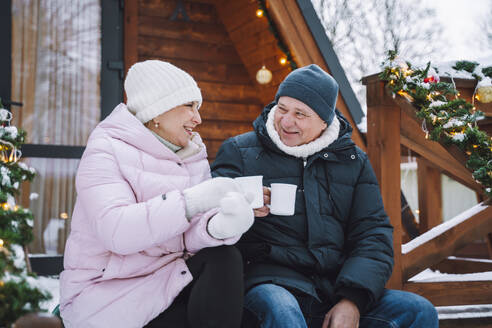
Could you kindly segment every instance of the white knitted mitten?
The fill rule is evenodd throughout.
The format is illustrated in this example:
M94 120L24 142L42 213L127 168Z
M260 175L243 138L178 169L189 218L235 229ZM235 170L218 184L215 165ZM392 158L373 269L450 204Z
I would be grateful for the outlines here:
M251 227L254 221L254 213L250 204L254 196L250 194L246 196L237 192L230 192L220 201L220 211L208 221L208 231L211 236L217 239L225 239L241 235Z
M221 199L229 192L240 192L240 187L234 179L223 177L212 178L199 184L184 190L183 192L186 208L186 216L189 220L198 213L206 211L220 206Z

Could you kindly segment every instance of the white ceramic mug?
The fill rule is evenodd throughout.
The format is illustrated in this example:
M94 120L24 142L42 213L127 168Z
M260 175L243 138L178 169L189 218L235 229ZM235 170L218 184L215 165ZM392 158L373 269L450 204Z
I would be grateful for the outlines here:
M242 190L245 194L250 193L254 195L254 198L251 207L255 209L263 207L264 204L263 199L263 186L262 181L263 175L256 176L247 176L234 178L236 182L238 182Z
M277 215L290 216L294 214L295 210L295 206L296 194L297 186L292 184L278 183L271 183L271 196L270 213Z

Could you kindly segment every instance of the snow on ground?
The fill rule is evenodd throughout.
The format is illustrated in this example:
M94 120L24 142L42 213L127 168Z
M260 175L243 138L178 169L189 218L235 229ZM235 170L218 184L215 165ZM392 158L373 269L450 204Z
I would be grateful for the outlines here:
M48 301L41 304L41 308L46 310L52 312L55 307L59 304L59 281L58 277L52 277L38 276L36 285L43 288L43 290L49 291L52 297L52 299Z

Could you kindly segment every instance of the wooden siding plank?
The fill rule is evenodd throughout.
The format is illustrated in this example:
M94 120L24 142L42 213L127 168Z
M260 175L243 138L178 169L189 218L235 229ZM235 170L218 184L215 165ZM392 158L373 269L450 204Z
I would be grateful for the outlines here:
M204 101L200 110L201 119L212 120L233 121L238 122L242 122L252 124L253 121L258 117L262 110L262 106L251 104L226 103L222 102L214 102Z
M203 81L206 82L213 82L233 84L250 84L251 82L248 73L242 64L218 64L208 65L202 61L198 61L154 56L140 56L138 60L157 59L167 61L188 72L192 75L197 82Z
M217 6L217 11L222 21L226 26L229 33L241 27L246 24L251 20L258 19L256 15L256 11L258 8L256 1L239 1L228 1L224 2L222 6Z
M125 74L132 65L138 61L138 53L137 49L138 39L138 0L127 0L125 4L124 13L124 54ZM125 97L126 100L126 94Z
M221 24L215 23L208 23L177 21L171 21L168 19L160 17L144 16L140 18L138 25L138 35L172 39L194 41L224 45L232 45L232 42L224 28Z
M265 38L274 39L273 34L268 31L269 26L266 18L255 18L257 19L252 19L240 27L234 30L231 30L229 34L230 34L231 39L238 40L244 40L252 38L256 39Z
M224 140L231 137L253 130L251 123L247 122L231 122L216 120L216 121L209 120L205 121L196 128L200 135L203 139L212 140Z
M204 143L205 143L207 149L208 159L210 160L214 160L220 147L225 139L223 140L204 139Z
M139 6L140 16L147 16L162 17L168 19L171 17L175 10L178 2L177 0L168 0L164 1L160 0L139 0ZM214 5L205 3L195 3L187 1L184 1L185 11L192 22L212 23L216 23L218 20Z
M161 38L146 36L141 36L139 39L138 48L139 56L157 56L176 59L184 59L207 62L207 63L212 65L217 63L236 64L238 56L235 48L231 45L216 45L208 43Z
M201 89L204 100L212 101L227 102L250 104L255 104L260 105L261 103L258 98L257 94L257 90L253 86L249 85L232 85L225 83L200 82L199 85Z

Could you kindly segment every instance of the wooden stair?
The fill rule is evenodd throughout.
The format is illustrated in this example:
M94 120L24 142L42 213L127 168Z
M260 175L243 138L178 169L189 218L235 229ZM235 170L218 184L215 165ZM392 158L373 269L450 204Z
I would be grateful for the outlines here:
M480 312L487 306L492 307L492 280L482 281L453 281L419 282L408 281L415 275L428 268L446 267L449 274L455 268L461 274L476 270L492 271L492 262L450 258L466 246L478 240L486 240L489 248L489 259L492 254L492 208L485 199L482 186L473 179L472 174L466 167L466 155L455 146L444 146L437 142L426 139L426 133L421 129L422 121L415 116L417 109L407 100L399 95L393 96L376 74L364 78L363 82L367 88L368 119L367 144L368 153L380 185L385 208L395 229L394 234L395 264L392 276L387 287L414 292L429 299L439 310L441 327L492 327L492 311L486 315ZM403 230L400 197L400 163L394 159L400 157L402 146L419 156L418 160L420 227L420 235L407 243L402 245ZM440 178L441 172L476 192L477 198L482 202L443 224L442 219L442 211ZM454 80L462 95L471 99L475 85L468 80ZM476 104L488 116L479 123L485 127L492 127L492 105Z
M478 307L476 306L465 306L443 307L438 307L437 309L439 317L439 324L441 328L456 328L460 327L467 328L492 328L492 304L485 307L483 306Z

